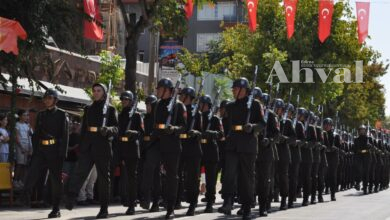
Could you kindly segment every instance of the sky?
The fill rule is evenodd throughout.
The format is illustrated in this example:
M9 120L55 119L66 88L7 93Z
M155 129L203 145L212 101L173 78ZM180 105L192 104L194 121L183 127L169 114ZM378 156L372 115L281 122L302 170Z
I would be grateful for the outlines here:
M390 18L390 0L372 0L370 6L369 34L371 38L366 40L367 44L371 46L382 54L382 58L381 58L384 63L390 63L390 24L389 26ZM386 111L386 115L390 117L390 69L385 76L381 78L381 83L385 85ZM351 5L354 5L355 3L351 1Z

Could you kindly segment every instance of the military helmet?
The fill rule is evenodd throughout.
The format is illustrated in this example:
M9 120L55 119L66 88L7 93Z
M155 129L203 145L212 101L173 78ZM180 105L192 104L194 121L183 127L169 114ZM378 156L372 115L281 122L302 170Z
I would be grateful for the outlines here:
M279 99L275 99L274 102L275 109L280 108L284 109L285 105L285 104L283 100L278 98Z
M368 128L364 125L360 125L358 129L358 130L362 130L362 129L366 130Z
M295 108L293 104L289 103L290 104L286 105L286 109L288 109L288 111L293 112L291 113L295 112Z
M307 110L305 108L301 107L297 109L298 113L298 115L303 115L306 119L308 115L308 114Z
M196 93L194 89L195 88L190 87L186 87L182 89L181 88L180 94L190 96L191 98L195 98L196 94L194 93Z
M249 82L247 78L243 77L240 78L235 80L234 81L232 87L232 88L236 87L241 88L247 88L245 89L249 88Z
M157 97L154 95L150 95L146 97L145 100L145 104L151 104L157 101Z
M134 96L132 92L127 90L127 91L122 92L120 96L120 100L122 100L126 99L132 101L134 97Z
M49 88L51 89L47 89L43 96L43 97L52 96L54 98L58 99L58 93L55 89Z
M107 86L102 83L94 83L92 86L92 88L98 87L97 86L102 88L105 94L106 94L108 90L107 91Z
M223 100L220 104L220 108L224 108L228 105L227 104L231 102L228 98L227 100Z
M333 120L330 118L325 118L323 122L324 125L333 125Z
M201 96L199 102L200 100L200 104L201 103L209 104L211 106L212 105L212 101L210 96L208 95L203 95L205 96Z
M261 98L263 103L266 104L268 104L270 97L268 93L264 93L262 94L262 98Z
M261 99L263 94L261 88L257 87L255 87L252 92L253 93L253 97L256 98Z
M172 89L174 87L173 84L172 80L169 78L163 78L159 80L157 86L157 88L161 88L160 87Z

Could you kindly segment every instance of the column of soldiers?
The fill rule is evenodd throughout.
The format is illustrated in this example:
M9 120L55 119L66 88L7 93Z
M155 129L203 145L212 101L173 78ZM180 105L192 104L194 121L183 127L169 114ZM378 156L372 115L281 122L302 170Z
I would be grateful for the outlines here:
M189 204L186 216L193 216L198 205L201 166L205 166L206 178L205 213L215 212L214 206L216 198L218 176L222 185L220 192L224 201L217 211L230 216L235 203L241 204L238 213L244 219L251 219L251 210L258 203L260 216L267 216L271 210L271 202L280 202L280 210L293 208L298 197L303 196L302 206L324 202L323 195L329 193L331 201L336 201L336 192L354 187L366 194L386 189L389 185L390 150L389 137L383 133L364 125L360 126L355 134L341 128L338 118L324 118L321 105L315 114L313 99L310 109L299 107L299 97L295 107L291 102L291 91L288 103L278 97L278 91L273 95L272 85L267 94L243 77L235 80L232 86L234 101L224 100L218 106L218 97L213 101L209 95L202 95L201 86L197 93L191 86L179 89L180 81L175 84L165 77L158 82L156 96L152 95L145 98L146 112L143 117L137 110L137 96L127 90L120 95L122 109L119 115L109 103L109 90L104 84L94 84L92 88L94 102L84 109L80 158L66 190L65 208L72 210L79 190L94 164L98 173L97 184L100 208L97 218L108 218L108 205L110 197L110 176L114 166L120 166L125 185L123 205L127 207L125 215L134 215L136 204L151 212L158 212L162 205L166 211L165 219L174 218L174 209L181 209L183 200ZM48 218L60 217L59 203L61 196L62 185L59 171L66 153L67 135L67 116L65 112L57 108L58 93L50 89L44 95L46 110L38 114L36 134L34 138L35 148L32 169L38 171L46 168L50 169L53 209ZM37 180L34 175L30 175L26 190L27 196Z

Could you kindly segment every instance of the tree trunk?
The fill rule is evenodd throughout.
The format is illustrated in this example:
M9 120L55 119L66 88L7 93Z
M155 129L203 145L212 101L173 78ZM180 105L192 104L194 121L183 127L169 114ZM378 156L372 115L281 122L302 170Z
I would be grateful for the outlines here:
M136 79L137 63L138 45L138 41L139 37L135 34L132 34L127 37L125 49L126 62L125 71L125 89L128 90L132 91L134 94L136 91Z

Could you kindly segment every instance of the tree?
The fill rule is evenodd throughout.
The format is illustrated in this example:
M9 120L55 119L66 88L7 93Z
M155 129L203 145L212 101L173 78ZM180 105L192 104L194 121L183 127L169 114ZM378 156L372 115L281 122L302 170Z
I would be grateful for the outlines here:
M377 79L386 73L388 66L379 61L380 54L366 44L359 45L356 32L357 24L349 3L340 1L335 4L333 18L331 36L322 44L318 39L317 33L318 27L318 1L314 0L299 1L297 8L294 36L289 40L287 39L284 7L279 1L269 0L264 0L259 4L257 16L259 24L255 33L250 33L246 24L240 24L226 29L218 42L210 44L210 67L213 72L220 72L222 68L227 68L226 75L232 79L243 76L251 80L255 65L259 65L259 75L257 84L266 89L265 83L271 72L275 61L279 61L288 79L292 80L292 62L297 60L312 61L316 64L346 64L351 66L351 70L353 74L356 59L364 62L364 83L358 84L336 83L329 81L338 74L343 75L346 71L335 72L335 68L325 68L326 73L332 70L326 83L322 83L314 68L310 68L314 74L314 83L286 84L280 84L280 98L287 98L291 86L294 90L293 95L299 94L301 98L301 107L309 107L310 97L314 96L315 104L323 104L325 116L333 117L338 110L344 124L356 126L369 118L372 125L376 120L384 118L384 100L383 87ZM277 78L274 78L273 83L277 83Z
M122 0L117 1L125 24L126 34L126 38L125 55L126 59L125 74L125 88L132 91L136 91L136 67L138 48L138 41L145 28L149 27L152 32L161 31L161 36L170 37L168 36L176 37L185 35L187 29L186 25L187 23L183 6L187 0L155 0L151 1L145 0L138 0L137 6L141 9L141 14L138 19L134 13L129 15ZM215 2L215 0L194 0L195 4L200 6L206 2Z
M80 49L80 42L81 30L78 28L84 14L75 7L77 6L67 1L57 0L7 0L0 3L0 15L5 18L18 20L27 33L27 40L18 42L19 52L18 56L0 51L0 70L6 70L10 75L10 81L12 84L11 107L11 116L10 127L12 132L15 126L16 101L17 79L20 77L28 78L31 82L35 80L34 71L38 68L44 68L47 73L52 76L53 72L53 64L46 52L45 45L47 44L49 37L53 37L57 43L62 47L68 49L76 48ZM13 158L15 138L15 131L11 133L10 155L9 157L12 163ZM0 83L4 83L6 80L0 73ZM80 22L77 22L79 18Z

